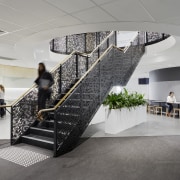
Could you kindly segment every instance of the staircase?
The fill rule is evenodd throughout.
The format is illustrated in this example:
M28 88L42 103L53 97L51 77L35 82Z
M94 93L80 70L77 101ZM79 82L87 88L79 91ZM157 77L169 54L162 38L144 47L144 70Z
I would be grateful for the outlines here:
M48 106L49 108L45 110L42 110L46 118L41 127L37 126L36 121L37 88L33 87L13 104L12 108L11 131L11 145L16 144L21 142L53 150L54 156L58 156L71 150L76 146L80 137L85 130L113 85L126 85L144 52L144 45L138 44L138 36L126 52L114 46L116 41L116 35L114 31L89 55L87 55L76 52L71 53L67 59L61 64L56 67L52 72L56 83L53 86L53 94Z

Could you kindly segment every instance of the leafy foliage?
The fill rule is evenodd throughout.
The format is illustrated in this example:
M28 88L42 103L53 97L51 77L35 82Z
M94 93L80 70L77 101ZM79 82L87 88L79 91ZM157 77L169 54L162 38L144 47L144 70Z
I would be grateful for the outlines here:
M108 105L109 107L109 109L115 109L128 108L130 110L131 108L135 108L137 106L144 105L146 104L146 100L144 99L144 95L142 94L136 93L138 92L133 93L129 93L127 90L127 89L124 88L123 91L118 94L114 93L109 94L106 98L103 103L104 105Z

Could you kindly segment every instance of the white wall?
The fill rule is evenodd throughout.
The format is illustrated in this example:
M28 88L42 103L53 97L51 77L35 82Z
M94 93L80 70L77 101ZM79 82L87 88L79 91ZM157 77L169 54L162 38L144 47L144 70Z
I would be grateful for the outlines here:
M37 43L35 47L33 47L29 45L29 49L27 51L27 46L23 49L21 49L22 53L17 55L20 58L26 58L30 60L29 65L31 66L35 66L35 68L30 68L32 69L12 66L1 65L0 68L0 84L3 84L5 87L5 100L11 102L18 98L21 95L27 90L34 84L34 81L37 76L37 72L36 68L38 67L38 63L40 62L44 62L46 66L49 71L53 69L56 65L63 61L67 56L68 55L63 55L55 53L52 53L49 49L49 44L48 42L45 42L41 43ZM23 65L24 66L28 66L27 60ZM7 63L7 65L9 61L8 60L5 64ZM18 52L17 48L16 51Z
M143 77L134 77L132 76L125 88L129 91L135 92L135 91L139 93L144 94L144 98L147 99L149 99L149 85L139 85L138 82L138 78L145 78Z
M179 101L180 101L180 81L164 81L162 82L151 82L149 86L149 99L154 100L159 100L166 101L168 95L170 91L173 91L175 94L176 100Z
M5 100L6 104L7 104L11 103L17 99L29 89L27 88L6 88L5 91Z
M145 53L141 59L138 65L130 79L126 87L129 91L136 91L145 95L145 99L149 99L150 98L149 91L150 86L148 85L139 85L138 82L138 78L149 78L149 68L151 71L153 67L153 69L158 69L158 65L163 63L164 61L164 60L160 55L160 57L158 56L154 61L154 56L161 52L166 52L166 51L174 46L176 42L175 38L171 36L171 37L165 40L158 43L152 45L146 46ZM165 67L166 66L168 65L164 63ZM164 65L159 65L162 66Z

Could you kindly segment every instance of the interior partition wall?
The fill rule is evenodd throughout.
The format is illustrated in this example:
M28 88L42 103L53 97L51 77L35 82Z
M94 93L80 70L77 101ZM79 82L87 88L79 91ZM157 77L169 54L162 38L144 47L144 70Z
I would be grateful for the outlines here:
M180 67L174 67L170 68L167 68L155 70L150 72L149 77L149 99L152 100L159 100L166 101L166 99L170 91L173 91L175 94L177 101L180 101Z

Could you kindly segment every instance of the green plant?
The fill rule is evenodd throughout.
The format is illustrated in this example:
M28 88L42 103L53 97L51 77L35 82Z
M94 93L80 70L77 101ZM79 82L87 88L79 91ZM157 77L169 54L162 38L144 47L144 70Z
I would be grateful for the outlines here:
M114 93L109 94L104 101L103 104L109 106L109 109L115 109L128 108L130 110L131 108L135 108L137 106L144 105L146 104L146 100L144 99L144 95L142 94L136 93L138 92L133 93L129 93L127 90L127 89L124 88L123 91L118 94Z

